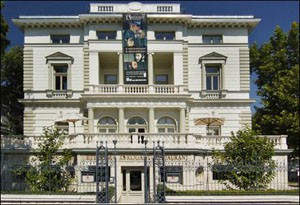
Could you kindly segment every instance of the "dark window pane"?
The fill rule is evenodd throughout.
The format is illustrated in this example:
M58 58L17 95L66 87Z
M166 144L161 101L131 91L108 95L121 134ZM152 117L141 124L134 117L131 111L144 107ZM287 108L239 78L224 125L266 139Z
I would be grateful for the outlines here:
M105 84L116 84L117 82L117 75L106 75L104 76L105 80Z
M214 76L213 79L213 90L218 90L219 89L218 76Z
M168 75L156 75L155 78L156 84L168 84Z
M211 78L209 75L206 79L206 89L208 90L212 90L211 83Z
M70 35L51 35L50 38L51 38L51 42L56 44L69 43L70 43Z
M130 174L130 190L135 191L141 191L142 189L141 173L141 171L131 171Z
M55 88L56 90L60 90L61 89L60 82L60 76L56 76L55 79Z
M222 43L222 36L220 35L203 35L202 38L203 43L208 44L218 44Z
M123 191L126 191L126 170L122 170L122 174L123 184Z
M219 73L219 68L217 67L206 67L206 72L209 73Z
M67 67L65 66L55 66L54 68L56 73L66 73L67 71Z
M67 90L67 77L66 76L62 76L62 90Z
M206 44L211 43L211 38L208 36L203 36L203 43L208 43Z
M98 39L103 39L101 40L107 39L105 40L110 39L116 39L116 31L98 31L97 34Z
M173 40L175 37L175 32L155 32L155 37L156 39L165 40Z

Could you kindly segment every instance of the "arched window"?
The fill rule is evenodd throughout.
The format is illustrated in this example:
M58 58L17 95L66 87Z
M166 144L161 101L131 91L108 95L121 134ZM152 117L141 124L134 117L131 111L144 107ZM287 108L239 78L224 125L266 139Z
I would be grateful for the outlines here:
M176 125L175 120L171 119L173 118L167 117L163 117L158 120L157 125L158 133L175 133L176 131Z
M67 122L55 122L55 127L59 130L63 132L63 134L64 134L68 135L69 133L69 123Z
M133 117L129 119L127 125L129 133L145 133L146 131L147 126L146 122L143 118L139 117Z
M101 118L98 122L98 132L101 133L116 133L117 131L117 124L115 120L111 117L107 117L109 116Z

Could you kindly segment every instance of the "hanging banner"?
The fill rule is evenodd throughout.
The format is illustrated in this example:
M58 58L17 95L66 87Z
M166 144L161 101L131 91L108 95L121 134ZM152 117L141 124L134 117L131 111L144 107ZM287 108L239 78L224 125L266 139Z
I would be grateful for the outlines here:
M125 84L148 84L147 69L147 40L146 33L147 35L146 14L124 14L123 17L123 58L124 80Z

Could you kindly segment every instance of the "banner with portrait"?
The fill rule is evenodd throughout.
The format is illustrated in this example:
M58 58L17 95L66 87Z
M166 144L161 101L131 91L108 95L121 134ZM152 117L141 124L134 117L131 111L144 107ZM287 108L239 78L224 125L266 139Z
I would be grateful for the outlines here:
M125 84L148 84L147 65L147 38L146 33L147 35L146 14L124 14L123 17L123 58L124 80Z

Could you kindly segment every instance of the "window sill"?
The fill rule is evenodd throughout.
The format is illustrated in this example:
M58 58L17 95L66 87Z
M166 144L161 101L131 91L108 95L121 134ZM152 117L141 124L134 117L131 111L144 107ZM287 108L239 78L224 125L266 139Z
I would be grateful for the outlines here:
M46 90L46 95L48 98L63 99L71 98L73 95L73 91L71 90Z
M218 90L214 91L206 90L202 90L201 92L200 90L200 95L202 99L222 99L226 97L227 91L228 90Z

